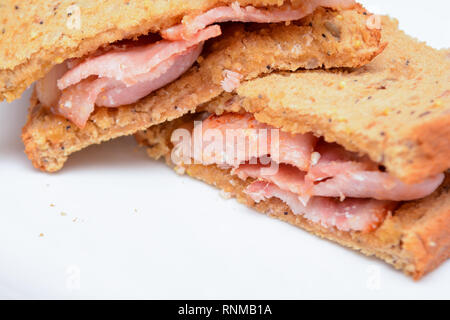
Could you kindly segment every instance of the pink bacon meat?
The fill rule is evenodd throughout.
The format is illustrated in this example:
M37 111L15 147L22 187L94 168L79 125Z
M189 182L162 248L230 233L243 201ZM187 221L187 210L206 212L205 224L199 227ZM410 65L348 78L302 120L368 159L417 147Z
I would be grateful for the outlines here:
M293 8L286 6L280 8L264 9L259 9L252 6L242 7L236 2L229 6L223 6L214 8L204 13L194 17L187 16L183 19L182 23L173 27L169 28L161 33L164 38L172 40L189 39L199 31L212 24L224 22L242 22L265 23L275 23L299 20L314 12L319 7L327 7L344 9L353 7L355 4L355 0L310 0L305 2L298 8Z
M301 196L308 196L308 190L305 181L305 177L306 173L293 166L283 164L279 164L278 169L275 174L264 173L262 169L268 166L264 166L260 164L242 164L231 172L236 175L241 179L246 181L248 178L259 179L273 183L283 190L287 190Z
M318 163L310 168L305 178L306 185L310 188L310 195L333 197L341 197L372 198L382 200L405 201L420 199L429 195L444 181L444 174L440 174L436 176L428 178L420 183L408 185L385 172L380 171L377 164L372 161L367 157L361 157L354 153L348 151L336 144L332 144L320 141L315 150L321 155Z
M428 178L422 182L410 185L406 184L384 172L372 171L361 171L359 172L343 172L332 178L314 185L311 194L317 196L336 197L370 198L382 200L405 201L415 200L423 198L429 195L437 189L442 183L445 177L443 173L436 176Z
M291 134L259 122L250 114L229 113L219 116L212 115L202 122L203 138L208 130L218 130L223 138L219 141L222 145L218 149L222 156L223 162L217 162L217 157L203 157L203 164L225 164L235 168L233 172L245 180L248 177L269 181L284 189L297 193L304 197L312 196L370 198L381 200L404 201L420 199L432 193L442 182L445 174L438 175L416 184L408 185L385 172L380 171L377 164L366 157L362 157L345 149L337 144L320 141L317 145L317 139L311 134ZM274 160L274 155L277 159L279 169L269 174L263 173L263 169L269 167L256 162L249 164L249 160L262 157L269 156ZM318 153L320 157L317 163L311 164L311 157L313 152ZM278 141L272 141L270 130L278 130ZM279 155L275 156L271 149L275 142L278 147ZM261 136L261 129L269 130L266 135ZM206 140L202 145L205 150L209 146ZM232 139L227 138L227 134L233 131ZM258 147L262 144L267 145L266 150ZM247 143L236 143L243 140Z
M381 201L369 199L348 199L341 201L335 198L314 197L305 205L296 194L289 191L283 190L274 184L262 181L256 181L249 185L244 192L252 198L256 202L258 202L272 198L278 198L288 205L294 214L303 216L307 219L315 223L319 223L326 228L334 227L339 230L344 231L356 231L369 232L375 230L383 221L390 211L394 210L396 206L396 202L386 201Z
M203 42L221 34L220 26L212 26L201 31L191 40L171 41L163 40L149 45L133 47L123 50L114 50L99 56L86 59L68 71L57 83L62 93L58 107L53 111L64 116L80 127L84 127L96 104L100 106L115 107L135 102L162 87L173 81L187 71L197 59L201 52Z
M243 164L238 168L232 172L245 181L249 177L256 179L261 179L273 183L284 190L288 190L297 194L306 202L312 196L316 196L346 198L371 198L379 200L406 201L420 199L429 195L443 182L444 174L429 178L417 184L408 185L384 172L374 171L360 171L348 172L344 171L337 174L333 177L324 181L319 181L311 186L305 181L305 177L306 173L294 167L284 164L279 164L279 168L275 174L263 174L262 170L265 166L258 164Z
M249 145L264 143L268 146L272 145L271 134L261 135L259 129L275 129L270 126L259 122L250 114L229 113L219 116L211 116L201 122L203 136L209 130L217 130L222 136L223 147L218 149L228 167L232 167L231 173L243 180L250 178L257 180L246 191L256 202L273 197L279 198L288 204L294 213L301 214L314 221L320 221L323 225L336 227L341 230L367 231L378 225L388 211L401 201L420 199L434 192L443 181L444 173L412 185L408 185L380 170L379 166L368 158L348 151L336 144L319 141L312 134L292 134L279 131L277 170L268 170L272 165L248 161L268 155L272 159L272 151L269 147L265 153ZM226 138L228 130L235 130L233 137L237 134L245 138L250 137L246 143L237 145L234 139L230 141ZM224 164L213 157L205 157L203 164ZM239 153L246 156L236 157L236 153L229 153L240 148L247 148ZM315 153L317 160L311 161ZM208 144L204 143L202 148L207 148ZM231 148L226 148L227 144L231 144ZM349 210L350 214L342 213Z

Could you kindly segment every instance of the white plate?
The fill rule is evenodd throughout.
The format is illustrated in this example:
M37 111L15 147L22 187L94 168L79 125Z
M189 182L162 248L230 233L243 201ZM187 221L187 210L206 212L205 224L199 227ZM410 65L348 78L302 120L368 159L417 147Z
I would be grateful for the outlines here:
M34 170L24 154L19 134L27 113L29 90L22 99L10 104L0 103L0 297L12 298L248 298L252 299L335 298L450 298L450 266L448 262L417 283L382 263L313 236L301 230L252 211L232 200L224 200L215 189L187 177L179 177L162 163L150 161L131 137L92 147L73 155L61 173L50 175ZM400 19L402 29L438 48L449 46L449 1L376 1L365 1L371 9L379 13L388 13Z

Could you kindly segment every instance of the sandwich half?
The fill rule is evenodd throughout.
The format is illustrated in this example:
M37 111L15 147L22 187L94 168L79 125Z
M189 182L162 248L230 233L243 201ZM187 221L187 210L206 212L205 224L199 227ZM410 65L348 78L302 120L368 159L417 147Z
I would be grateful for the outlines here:
M450 56L448 51L435 50L400 32L396 21L383 17L382 41L390 43L385 51L367 65L359 69L332 70L307 70L287 73L278 72L256 79L244 81L234 93L223 93L217 98L197 108L197 112L150 128L137 134L136 139L146 147L150 156L156 159L163 157L179 173L184 173L222 189L226 194L261 212L368 255L374 255L418 280L450 257L450 129Z
M276 71L294 71L298 69L334 68L339 67L353 68L365 65L381 52L386 44L381 41L379 17L370 14L354 0L231 0L161 1L81 1L36 1L26 6L20 1L9 1L1 6L0 15L3 24L0 33L0 99L15 100L32 83L38 79L32 100L28 120L23 130L24 149L36 168L51 172L61 169L70 154L88 146L121 136L128 135L193 111L199 106L237 88L240 82L260 77Z

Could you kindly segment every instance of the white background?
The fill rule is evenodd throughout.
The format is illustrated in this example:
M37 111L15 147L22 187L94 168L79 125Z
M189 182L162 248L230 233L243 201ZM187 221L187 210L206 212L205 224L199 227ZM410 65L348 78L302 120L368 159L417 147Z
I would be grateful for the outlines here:
M237 298L262 299L323 298L450 298L450 262L417 283L383 263L315 237L301 230L252 211L232 200L223 200L216 189L186 177L179 177L162 163L150 161L131 137L92 147L74 155L60 173L50 175L35 171L24 154L20 134L25 119L30 91L13 104L0 103L0 298ZM449 1L375 0L363 2L376 13L387 13L400 19L400 28L438 48L450 46Z

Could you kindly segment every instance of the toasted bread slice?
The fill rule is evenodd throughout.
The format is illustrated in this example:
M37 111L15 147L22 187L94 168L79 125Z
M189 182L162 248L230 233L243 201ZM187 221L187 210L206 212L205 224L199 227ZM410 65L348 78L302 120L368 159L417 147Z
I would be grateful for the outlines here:
M14 0L1 3L0 18L1 24L0 33L0 102L4 99L11 101L19 97L24 90L35 81L41 78L55 65L69 58L82 57L96 50L103 45L124 39L129 39L152 32L156 33L180 22L183 16L205 11L218 5L231 3L237 0L199 0L139 1L107 0L56 1L39 0L32 3L25 3L19 0ZM259 6L279 5L290 1L268 0L238 0L241 5L249 4ZM294 0L294 4L302 1Z
M436 268L450 256L450 173L439 189L429 196L421 200L406 202L385 219L378 229L369 233L351 231L347 232L325 228L321 224L312 222L299 215L294 215L288 206L276 197L256 204L243 190L254 180L243 181L235 175L231 175L229 171L221 169L214 165L208 166L194 164L174 167L178 173L186 173L193 177L215 186L236 198L242 203L272 217L280 219L322 237L359 251L370 256L374 255L417 279ZM177 128L187 126L193 122L195 115L187 115L182 118L163 124L152 127L147 130L136 135L138 142L147 148L149 156L156 159L164 157L169 165L173 166L170 157L173 146L170 141L171 134Z
M131 39L145 34L158 32L179 23L183 17L200 13L221 5L227 5L237 2L242 6L251 5L258 7L279 6L286 4L297 6L301 5L305 0L195 0L141 1L107 0L54 1L40 0L28 3L18 0L2 2L0 14L0 101L4 99L11 101L19 97L25 89L35 81L43 77L55 65L71 58L81 57L95 51L102 46L124 39Z
M228 70L238 71L247 80L279 70L292 71L302 68L356 67L366 64L384 49L384 44L380 42L381 35L379 30L368 29L366 25L368 17L361 6L354 9L336 11L320 8L313 14L294 24L230 24L225 27L223 36L210 42L195 66L178 80L132 105L111 109L97 108L84 129L80 129L61 117L52 114L41 106L36 98L32 99L28 122L23 130L23 140L25 144L25 150L35 167L50 172L60 170L70 154L90 145L103 142L119 136L129 135L153 125L177 118L189 112L194 112L199 105L204 104L221 95L224 91L221 83L224 78L223 71Z

